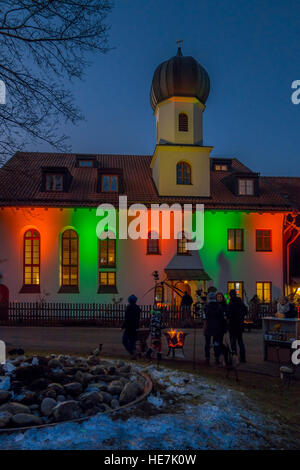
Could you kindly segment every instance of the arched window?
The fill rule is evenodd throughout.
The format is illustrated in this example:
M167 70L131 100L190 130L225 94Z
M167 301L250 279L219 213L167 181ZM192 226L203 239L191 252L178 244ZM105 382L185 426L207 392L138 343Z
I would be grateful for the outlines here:
M177 254L181 255L185 255L190 253L189 252L187 248L188 239L186 237L185 233L183 232L182 231L181 238L178 238L177 243Z
M178 130L181 132L188 132L188 115L184 113L180 113L179 115L178 122Z
M147 254L160 254L159 240L159 236L157 232L153 231L152 231L148 233L147 248Z
M177 163L176 171L177 183L178 184L186 185L191 184L191 167L188 163L184 162L181 162Z
M62 287L72 288L72 290L77 291L78 289L78 244L78 236L76 232L71 229L67 229L62 235L62 246L61 269L61 283Z
M34 229L30 229L25 232L24 237L24 271L23 280L24 286L31 286L40 287L40 235L38 231Z

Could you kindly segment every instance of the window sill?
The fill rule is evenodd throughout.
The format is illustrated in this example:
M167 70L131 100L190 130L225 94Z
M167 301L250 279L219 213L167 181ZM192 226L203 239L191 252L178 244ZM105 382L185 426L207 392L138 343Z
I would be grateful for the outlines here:
M161 252L147 252L146 255L161 255Z
M106 293L117 294L118 292L118 291L116 286L100 286L98 289L98 294L102 294Z
M23 285L19 293L40 293L40 285Z
M78 286L61 286L58 292L59 294L62 293L79 293L79 289Z

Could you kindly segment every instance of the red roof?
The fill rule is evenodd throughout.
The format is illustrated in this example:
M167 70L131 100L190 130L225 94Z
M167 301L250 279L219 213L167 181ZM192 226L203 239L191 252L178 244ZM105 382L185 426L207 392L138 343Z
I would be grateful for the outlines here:
M99 154L95 156L98 163L98 168L76 168L77 154L42 153L18 152L0 169L0 206L37 206L60 207L95 207L104 202L118 204L118 194L112 194L98 192L98 169L118 169L122 171L124 184L124 194L128 196L128 204L136 202L145 203L175 202L184 203L204 203L206 208L225 209L268 210L278 210L282 211L291 210L296 202L300 209L300 178L282 178L260 177L260 196L236 196L224 182L224 178L228 176L228 172L218 171L211 171L211 197L159 197L153 181L150 166L152 155L115 155ZM67 192L42 192L42 167L67 167L72 177L72 181ZM231 172L248 173L252 171L236 159L232 159ZM286 190L292 199L283 194Z

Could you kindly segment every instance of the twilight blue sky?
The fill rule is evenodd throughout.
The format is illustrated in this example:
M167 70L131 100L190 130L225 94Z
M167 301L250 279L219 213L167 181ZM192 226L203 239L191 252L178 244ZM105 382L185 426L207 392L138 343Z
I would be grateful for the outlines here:
M107 54L94 56L92 65L88 70L83 81L71 86L77 101L87 120L76 126L67 126L64 130L70 137L72 151L80 153L120 153L149 154L153 153L155 142L155 124L149 100L149 93L153 72L159 63L176 54L176 39L183 39L183 55L193 55L208 71L211 81L211 90L204 116L204 144L214 146L213 156L233 156L239 158L252 169L266 175L279 175L300 176L300 150L299 146L300 116L300 105L293 105L291 101L291 82L300 78L300 0L115 0L115 7L107 20L111 24L110 45L115 48Z

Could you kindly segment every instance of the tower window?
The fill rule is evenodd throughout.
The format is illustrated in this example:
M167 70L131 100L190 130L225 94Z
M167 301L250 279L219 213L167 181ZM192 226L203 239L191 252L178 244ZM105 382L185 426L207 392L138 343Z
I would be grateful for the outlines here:
M186 185L191 184L191 167L188 163L184 162L179 162L177 165L176 169L177 171L177 184L181 184Z
M147 245L147 254L160 254L159 244L159 240L157 232L155 232L151 231L153 232L149 232L148 236Z
M184 113L180 113L179 115L178 124L178 130L181 132L188 132L188 115Z
M33 229L25 231L24 238L24 260L23 283L23 287L21 292L39 292L40 284L40 236L39 232Z
M62 236L62 246L61 269L61 282L62 288L68 288L66 289L61 289L61 292L68 290L68 292L78 292L78 263L78 237L77 233L73 230L66 230Z

